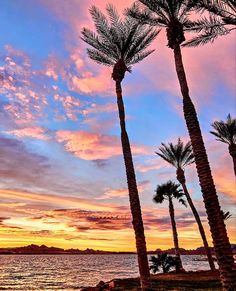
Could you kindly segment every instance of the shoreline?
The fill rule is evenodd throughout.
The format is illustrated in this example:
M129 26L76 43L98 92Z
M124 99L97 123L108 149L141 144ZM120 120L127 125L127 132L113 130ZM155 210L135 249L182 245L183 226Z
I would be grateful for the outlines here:
M219 272L218 270L213 271L209 270L210 271L189 271L184 273L176 274L175 272L156 274L151 276L152 291L166 291L170 290L181 291L196 291L194 290L203 291L221 291L223 290L220 279ZM107 291L111 290L116 291L120 290L134 291L141 290L139 283L139 277L137 278L114 279L108 282L100 281L96 287L86 287L81 289L81 291Z

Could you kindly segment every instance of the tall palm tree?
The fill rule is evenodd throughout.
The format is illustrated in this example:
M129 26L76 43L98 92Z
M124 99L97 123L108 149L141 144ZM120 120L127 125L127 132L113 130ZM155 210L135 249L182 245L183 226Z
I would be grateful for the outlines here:
M193 5L195 10L201 13L206 11L210 13L209 17L204 17L201 19L196 27L196 31L201 32L198 36L193 38L185 43L184 46L195 46L202 45L209 42L213 42L218 36L229 34L231 31L236 29L236 0L200 0L196 1L192 0L190 2L191 7Z
M178 181L182 186L185 195L198 225L199 231L201 235L206 252L211 270L215 270L213 259L211 253L202 223L198 213L194 205L186 185L186 180L184 170L185 167L193 163L194 163L194 158L192 150L191 143L187 142L184 146L184 144L179 137L177 144L175 145L171 143L167 145L163 143L161 147L159 148L160 152L156 152L157 156L158 155L170 164L176 168L176 176Z
M222 142L228 144L228 149L231 156L233 160L234 170L235 176L236 174L236 120L235 118L233 119L230 114L228 114L226 122L221 120L222 121L215 121L212 125L215 131L210 131L210 133L211 133L217 137L216 141L217 140Z
M153 50L145 50L157 35L159 32L151 28L140 24L135 20L128 17L122 20L113 6L109 4L106 8L109 18L106 17L97 7L93 6L90 9L90 13L93 19L97 33L95 33L84 27L82 31L82 39L92 47L87 50L89 57L97 63L113 67L112 77L115 82L121 132L121 141L126 172L133 226L135 235L141 285L143 291L150 289L150 274L147 255L143 223L140 204L130 144L126 129L125 118L125 110L123 100L121 83L125 76L125 73L131 71L131 66L141 61L153 52Z
M175 253L177 262L176 267L176 272L184 271L183 267L180 254L179 247L178 237L176 225L174 212L173 199L177 199L180 203L186 206L186 202L183 198L184 194L180 188L179 190L179 185L172 182L173 181L169 181L165 183L157 186L153 200L156 203L162 203L166 200L168 201L169 205L169 213L170 215L172 228L174 245L175 249Z
M176 71L183 99L183 107L184 115L192 146L198 175L205 205L215 250L220 272L222 283L226 291L236 288L236 272L231 248L223 218L222 218L220 206L207 155L196 111L193 103L190 97L188 84L183 63L181 49L180 45L185 41L185 31L191 31L197 24L191 21L188 16L192 8L190 0L139 0L145 7L142 11L139 6L134 4L126 13L143 23L153 26L158 26L166 28L168 45L173 51Z

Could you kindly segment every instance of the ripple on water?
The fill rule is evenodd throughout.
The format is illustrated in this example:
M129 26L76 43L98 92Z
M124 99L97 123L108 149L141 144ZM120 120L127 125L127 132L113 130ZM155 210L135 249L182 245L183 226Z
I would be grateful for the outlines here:
M95 285L101 280L108 281L114 278L134 277L138 276L138 268L136 255L50 255L0 255L0 279L1 283L0 290L29 290L79 290L83 287ZM208 264L204 256L182 256L184 266L187 271L192 270L205 270L209 269Z

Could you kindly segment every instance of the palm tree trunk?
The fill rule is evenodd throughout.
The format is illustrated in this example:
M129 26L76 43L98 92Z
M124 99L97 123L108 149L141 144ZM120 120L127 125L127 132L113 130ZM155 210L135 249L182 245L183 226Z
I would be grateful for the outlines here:
M193 149L196 165L198 175L202 192L212 236L217 259L219 266L221 279L224 289L229 291L236 289L236 271L232 254L231 248L227 234L226 228L223 219L213 179L212 177L207 155L204 144L197 116L195 109L190 97L185 72L183 65L180 46L177 43L174 48L175 65L183 98L183 106L184 114Z
M132 222L135 234L137 252L140 277L141 287L143 291L150 290L150 274L147 254L143 223L141 209L138 192L136 181L135 173L133 163L131 150L128 135L126 131L125 120L125 112L124 105L122 97L122 90L120 81L116 81L116 86L117 102L119 114L121 131L121 140L124 160L125 164L127 180L129 195L130 205L132 217Z
M203 226L198 213L194 205L185 183L181 183L182 187L186 197L194 216L196 221L198 225L199 231L202 238L202 239L206 253L210 267L211 270L215 270L215 267L212 256L211 251L208 244Z
M171 220L173 236L174 245L175 249L176 259L177 259L176 272L179 272L183 270L183 267L180 255L178 239L178 237L176 225L174 211L173 203L171 197L169 197L169 211Z
M235 177L236 175L236 144L233 144L229 145L229 152L233 160L234 169Z

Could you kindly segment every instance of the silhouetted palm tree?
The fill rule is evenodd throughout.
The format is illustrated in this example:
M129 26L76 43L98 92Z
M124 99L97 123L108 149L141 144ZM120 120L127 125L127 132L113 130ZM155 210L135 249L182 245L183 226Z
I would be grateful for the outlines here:
M193 38L185 43L184 46L195 46L202 45L209 42L213 42L218 36L229 34L231 31L236 29L236 0L191 0L190 2L191 7L194 5L195 11L204 12L209 11L209 17L204 17L199 21L195 25L196 31L201 32L198 36Z
M228 114L226 122L224 121L215 121L212 125L215 131L210 131L210 133L211 133L217 137L216 141L217 140L222 142L228 144L228 149L231 156L233 160L234 170L235 176L236 174L236 119L231 118L231 114Z
M123 20L120 18L115 8L111 5L107 5L106 9L109 16L109 21L106 17L97 7L93 6L90 9L90 13L93 19L96 29L97 34L86 28L82 29L82 39L94 48L87 50L89 57L98 63L113 67L112 77L115 82L116 88L117 102L119 114L121 131L121 139L123 154L126 170L131 212L133 220L132 221L135 234L141 285L142 290L148 290L150 286L150 274L146 249L146 244L140 204L137 186L130 145L125 123L125 110L123 101L121 84L126 72L131 70L131 66L141 61L153 52L153 50L145 50L158 34L157 31L139 24L133 19L127 17Z
M167 145L163 143L161 147L159 148L160 152L156 152L156 154L163 158L163 159L176 168L176 175L177 179L182 186L185 195L192 211L198 225L199 231L201 235L211 269L214 270L215 268L210 249L209 248L204 229L201 220L192 200L186 185L186 180L184 170L185 167L193 163L194 163L194 158L192 150L191 143L187 142L185 146L179 137L177 144L175 145L171 143Z
M168 255L167 253L159 253L158 252L157 257L153 256L152 255L149 261L153 264L150 267L150 269L154 274L158 272L160 267L162 268L163 273L167 273L171 270L169 269L176 267L177 261L176 263L176 258L173 257Z
M232 289L236 288L236 272L231 248L223 218L222 218L220 206L213 179L198 119L194 105L190 97L189 90L183 63L180 45L185 41L185 37L184 32L194 30L199 23L191 22L188 16L192 10L192 6L189 0L138 0L148 8L140 10L139 6L135 5L126 13L143 23L155 26L166 27L168 46L173 50L176 70L183 99L183 107L184 115L192 146L198 175L205 205L211 232L222 281L225 289Z
M157 186L156 190L156 194L154 195L153 200L156 203L162 203L166 200L168 201L169 205L169 213L170 215L172 228L174 245L175 249L176 259L177 260L176 271L179 272L183 270L183 268L180 254L179 247L178 237L176 225L174 212L173 199L177 199L178 201L179 202L185 206L186 206L186 203L184 199L183 200L184 194L180 188L179 190L179 185L172 182L173 181L169 181L165 183Z

